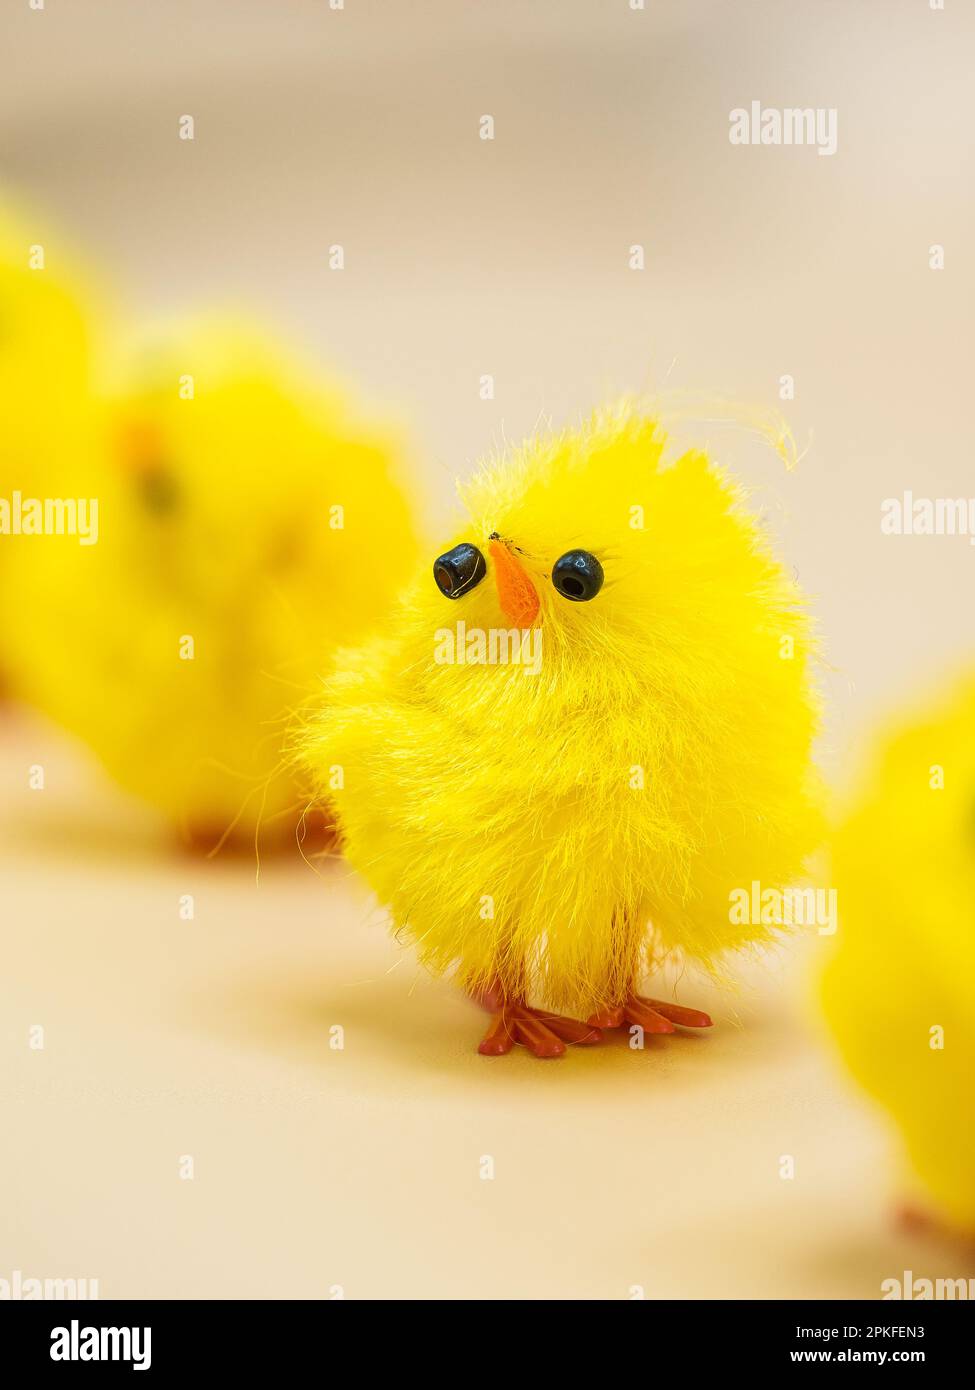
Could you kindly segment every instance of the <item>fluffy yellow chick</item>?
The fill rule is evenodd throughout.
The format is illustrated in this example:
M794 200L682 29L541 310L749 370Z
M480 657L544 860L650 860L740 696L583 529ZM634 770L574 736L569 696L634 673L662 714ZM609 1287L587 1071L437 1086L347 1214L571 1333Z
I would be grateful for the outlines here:
M910 1163L944 1219L975 1235L975 1132L971 1120L975 1050L975 776L975 673L968 674L926 709L886 734L854 806L835 836L833 877L839 906L839 928L824 980L825 1009L848 1065L861 1084L891 1114L901 1129Z
M11 578L8 644L16 693L87 742L122 785L160 808L201 845L218 844L227 834L251 842L259 828L293 836L301 808L292 770L282 763L281 744L289 710L303 701L332 648L365 632L390 602L415 551L409 506L396 482L391 442L358 423L343 395L314 381L264 334L237 321L204 321L179 328L129 366L103 417L104 469L98 485L99 533L97 545L41 538L26 546Z
M25 213L15 213L6 201L0 203L0 577L9 558L23 546L24 501L62 494L69 478L73 487L94 467L92 392L94 365L106 310L59 235L49 225Z
M518 1040L540 1056L558 1056L569 1042L597 1041L600 1028L631 1024L656 1033L711 1023L706 1014L637 995L639 981L671 950L711 965L725 950L767 938L770 928L741 922L729 909L730 893L751 884L785 885L797 875L820 830L810 751L818 716L809 677L810 631L799 594L730 478L698 452L665 466L663 437L655 421L626 405L596 415L577 431L531 440L508 458L486 466L462 492L468 515L433 566L425 565L378 641L348 658L326 683L322 709L301 732L299 756L336 809L346 852L390 909L397 936L415 941L421 959L436 972L456 971L465 988L497 1006L481 1052L504 1053Z
M14 211L6 197L0 203L0 609L0 694L9 697L12 685L8 632L17 615L13 612L9 573L25 552L38 544L33 532L48 506L47 526L52 529L67 522L53 500L91 494L91 479L103 469L97 446L97 413L93 403L93 381L106 312L103 298L95 292L60 235L47 222L27 212Z

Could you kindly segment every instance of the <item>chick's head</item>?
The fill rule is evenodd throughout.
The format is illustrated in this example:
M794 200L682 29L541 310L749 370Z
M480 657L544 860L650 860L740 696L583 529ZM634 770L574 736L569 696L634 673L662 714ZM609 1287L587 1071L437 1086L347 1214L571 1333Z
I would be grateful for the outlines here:
M448 591L468 625L538 627L544 635L546 673L563 685L566 699L573 700L572 671L600 672L621 691L631 684L645 690L654 673L667 685L679 684L684 661L699 680L705 669L720 670L724 656L734 653L736 671L751 656L768 657L768 624L755 624L755 597L767 600L770 620L781 611L793 636L801 638L800 662L779 672L787 678L801 669L809 643L804 623L791 620L798 592L786 581L759 526L743 507L743 492L702 453L688 453L669 467L664 461L665 437L656 422L624 405L595 415L581 430L531 440L502 465L492 460L461 491L471 522L458 531L455 545L473 542L484 557L484 574L494 582L462 584L460 594ZM426 584L417 594L422 624L444 618L443 593Z

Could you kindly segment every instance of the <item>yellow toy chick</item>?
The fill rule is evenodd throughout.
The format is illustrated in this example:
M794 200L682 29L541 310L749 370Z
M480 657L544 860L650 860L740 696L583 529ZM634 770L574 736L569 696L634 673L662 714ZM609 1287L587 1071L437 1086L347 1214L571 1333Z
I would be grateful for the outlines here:
M292 771L282 759L281 744L290 709L303 702L334 646L365 633L401 585L400 565L411 566L415 547L408 504L396 481L392 443L357 421L342 394L311 379L264 333L238 321L205 320L180 327L128 363L102 414L103 470L98 482L98 544L40 539L24 547L9 584L9 653L16 694L89 743L119 783L161 809L199 846L294 834L302 810Z
M94 465L93 375L107 313L103 298L97 294L54 229L23 213L14 213L6 201L0 203L0 575L10 556L22 547L24 503L64 493L70 478L73 489Z
M835 835L833 873L839 906L839 930L823 982L826 1013L848 1065L860 1083L891 1114L902 1132L909 1161L942 1217L969 1235L975 1234L975 1130L971 1122L975 1049L975 724L975 673L968 674L912 719L889 731L854 807Z
M333 798L346 853L390 910L397 936L414 940L421 960L437 972L455 971L464 986L495 1009L481 1052L501 1055L519 1041L541 1058L562 1055L566 1042L596 1042L602 1028L629 1025L660 1033L711 1024L705 1013L638 995L639 981L671 950L711 965L725 950L768 938L770 928L731 920L729 893L757 879L770 886L791 882L819 836L819 810L810 758L818 708L809 677L810 629L800 596L730 478L695 451L666 467L663 436L654 420L625 405L597 414L577 431L533 439L507 459L487 465L463 491L468 516L431 567L420 573L380 639L343 662L326 684L322 709L301 732L299 757L329 797L328 768L342 767L345 785Z

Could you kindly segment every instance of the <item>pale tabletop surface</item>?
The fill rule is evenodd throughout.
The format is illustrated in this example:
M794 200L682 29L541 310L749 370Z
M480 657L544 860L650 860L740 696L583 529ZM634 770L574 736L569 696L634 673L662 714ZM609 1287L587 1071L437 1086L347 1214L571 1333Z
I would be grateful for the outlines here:
M634 1054L622 1045L574 1051L558 1062L476 1056L480 1011L444 985L429 981L388 937L367 892L338 861L313 870L244 861L200 863L170 850L141 812L120 798L78 752L43 729L7 718L3 726L2 935L0 1104L7 1138L0 1152L0 1275L98 1278L101 1297L332 1297L339 1287L347 1298L628 1298L636 1285L649 1297L879 1297L883 1278L965 1272L963 1251L941 1239L896 1224L897 1191L884 1128L849 1090L806 1021L815 950L794 949L750 972L736 998L684 981L680 996L713 1010L719 1025L706 1037L663 1039ZM27 767L45 764L47 790L27 790ZM195 919L180 919L180 898L193 894ZM30 1047L31 1027L44 1027L44 1049ZM329 1047L333 1026L344 1029L344 1049ZM794 1179L779 1176L784 1155L794 1158ZM193 1159L193 1179L179 1176L185 1155Z

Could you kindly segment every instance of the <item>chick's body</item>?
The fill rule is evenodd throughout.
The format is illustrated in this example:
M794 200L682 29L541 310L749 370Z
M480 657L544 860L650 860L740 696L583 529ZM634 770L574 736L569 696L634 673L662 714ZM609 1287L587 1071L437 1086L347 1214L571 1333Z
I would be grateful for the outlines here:
M975 673L970 673L923 711L887 733L855 803L833 840L833 875L840 911L839 931L823 984L827 1014L848 1065L865 1089L888 1110L901 1129L910 1163L940 1214L970 1234L975 1234L975 1127L972 1123L973 1072L975 1068L975 755Z
M209 844L229 831L251 841L258 826L292 835L300 811L298 790L280 751L288 713L308 695L325 653L365 632L393 596L397 576L379 559L393 552L411 558L413 542L408 505L395 480L392 444L356 422L341 392L312 381L264 334L236 321L206 320L184 326L130 359L103 408L99 543L87 548L63 541L26 550L10 581L17 693L89 743L118 781Z
M346 661L327 683L322 712L304 733L303 755L327 795L331 769L342 767L344 786L334 799L348 856L390 907L396 931L415 940L421 959L438 972L456 967L465 985L586 1015L619 1005L659 954L675 947L706 962L768 930L731 921L728 892L757 878L770 885L790 881L816 838L818 815L810 775L810 747L816 720L807 671L810 638L799 598L728 479L697 453L664 467L662 438L653 422L624 407L598 416L577 432L530 442L512 459L487 468L465 489L469 519L455 538L480 550L486 573L449 602L425 569L390 622L386 638ZM577 550L597 560L605 580L592 601L572 601L552 585L558 557ZM517 627L528 633L520 662L490 662L491 635ZM488 660L479 663L477 631L483 633Z

